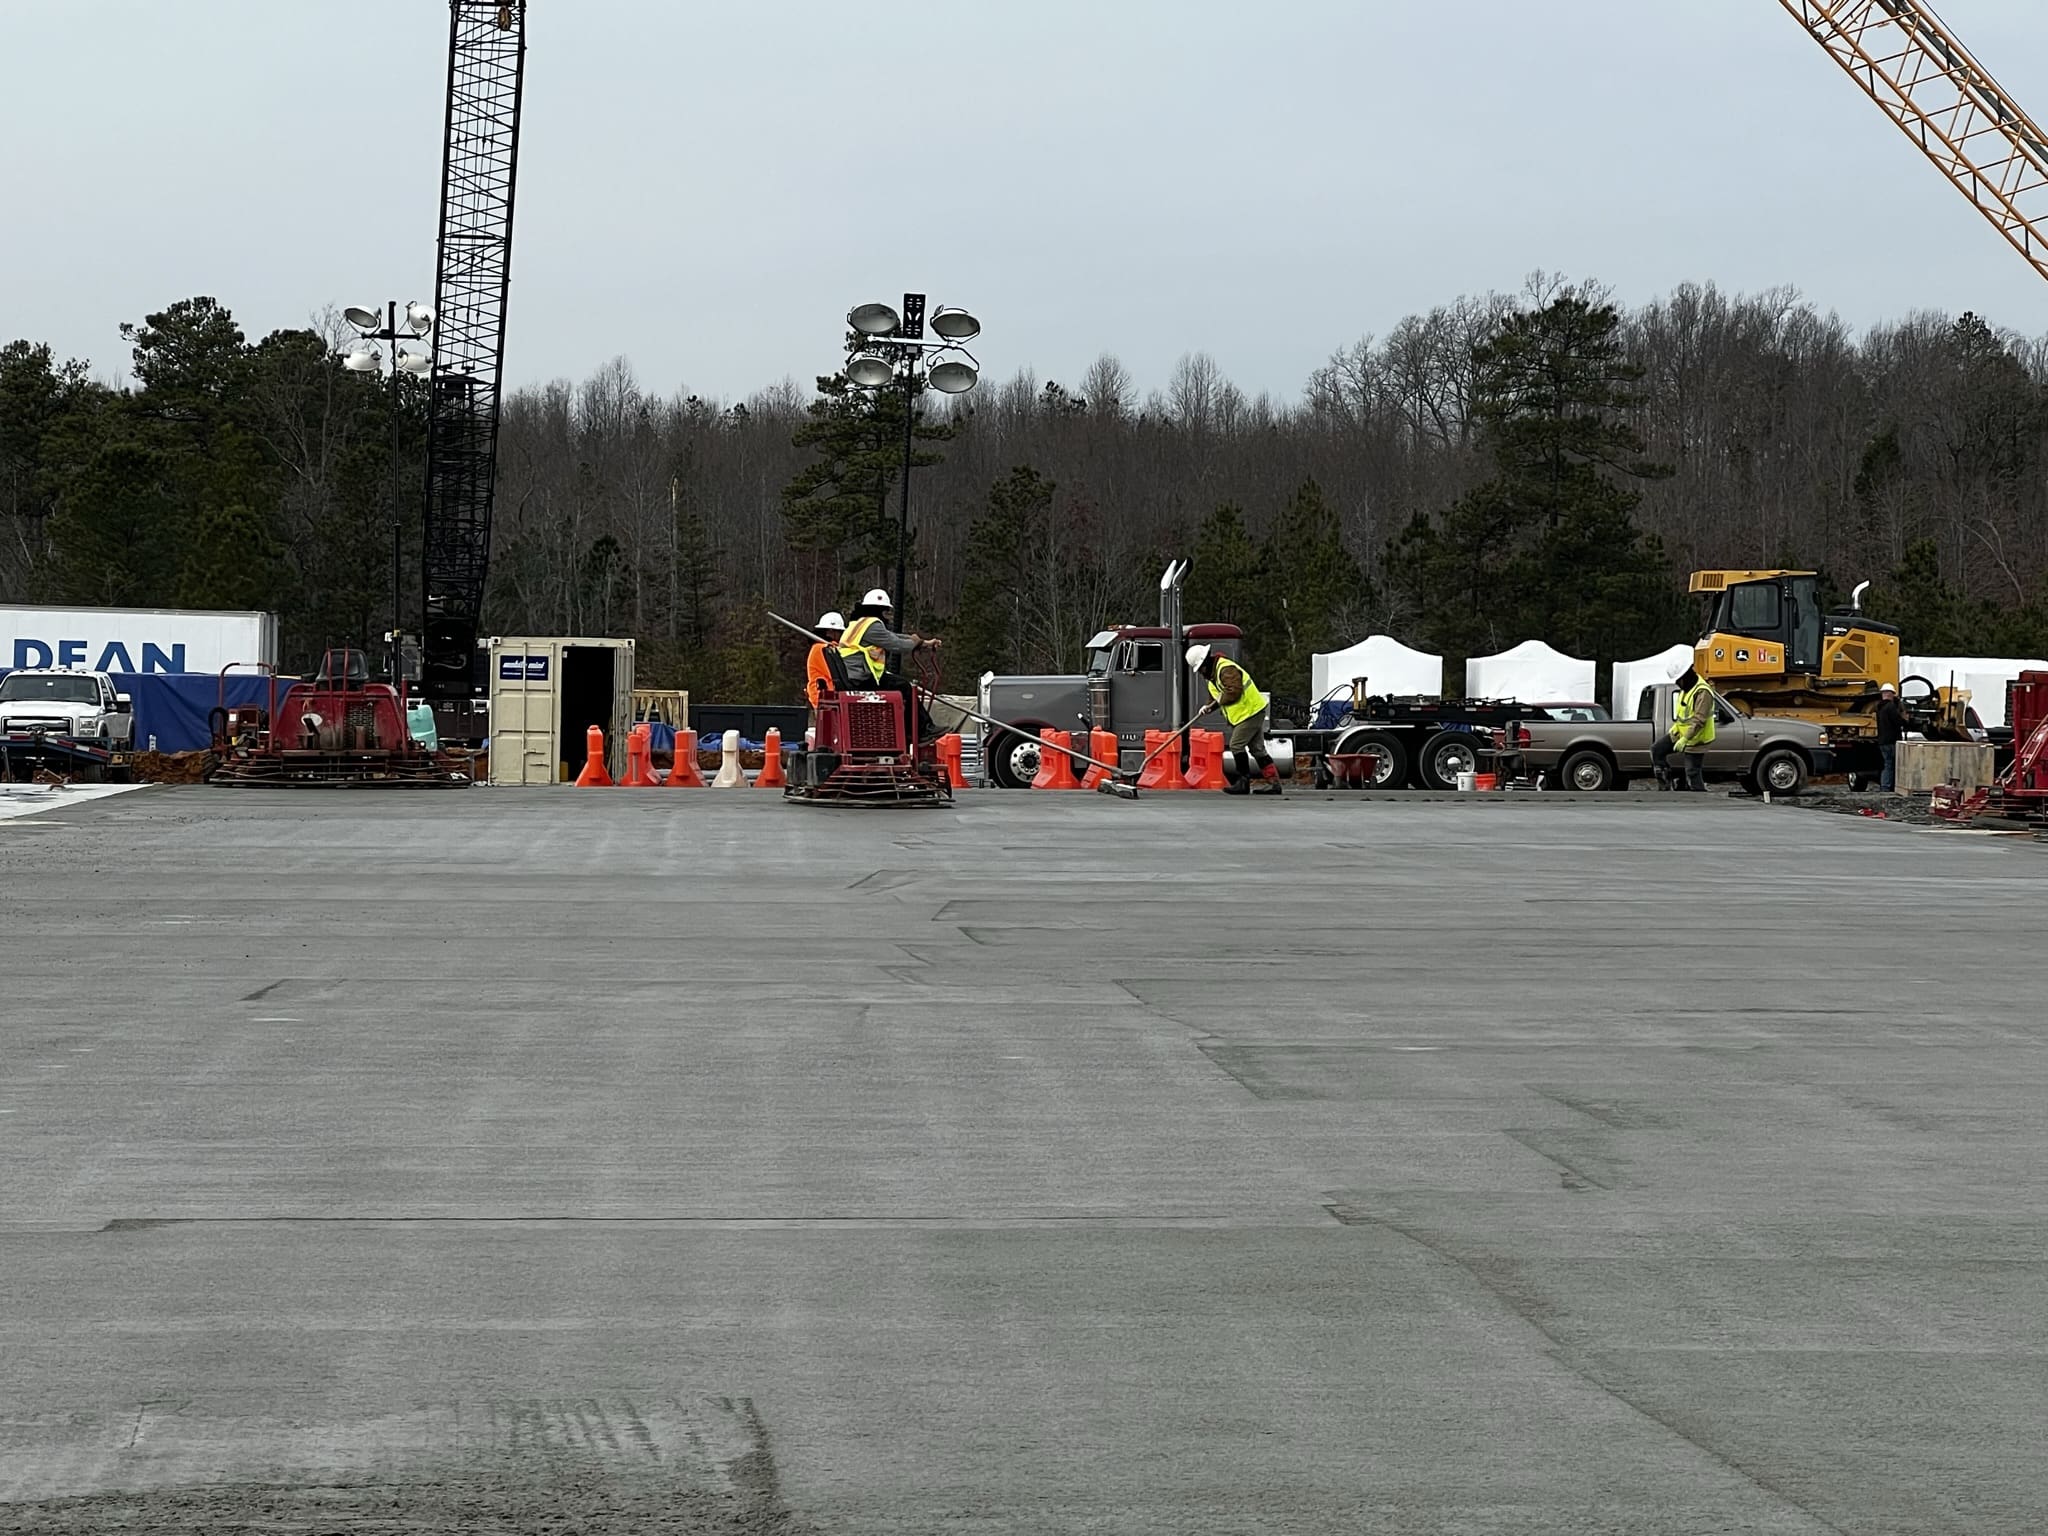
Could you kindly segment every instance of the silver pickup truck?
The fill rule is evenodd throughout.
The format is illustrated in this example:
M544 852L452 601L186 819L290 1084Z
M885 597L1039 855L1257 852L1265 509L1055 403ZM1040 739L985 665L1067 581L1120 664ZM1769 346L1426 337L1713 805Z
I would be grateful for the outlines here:
M1631 779L1653 774L1652 745L1669 731L1674 688L1666 683L1652 691L1649 718L1626 721L1561 721L1531 718L1502 730L1500 745L1515 772L1541 776L1549 786L1580 791L1624 790ZM1745 716L1717 698L1716 737L1705 753L1704 775L1711 780L1738 782L1751 791L1787 795L1800 793L1810 777L1831 770L1829 733L1819 724L1787 717Z

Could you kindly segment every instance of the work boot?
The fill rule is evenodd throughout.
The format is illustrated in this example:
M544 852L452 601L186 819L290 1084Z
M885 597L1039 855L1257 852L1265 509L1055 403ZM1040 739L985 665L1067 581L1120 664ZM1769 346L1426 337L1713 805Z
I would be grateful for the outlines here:
M1227 794L1242 795L1247 795L1251 793L1251 785L1248 779L1241 775L1225 783L1223 792Z
M1260 794L1281 795L1283 790L1276 764L1269 762L1263 765L1260 776L1260 781L1255 791Z

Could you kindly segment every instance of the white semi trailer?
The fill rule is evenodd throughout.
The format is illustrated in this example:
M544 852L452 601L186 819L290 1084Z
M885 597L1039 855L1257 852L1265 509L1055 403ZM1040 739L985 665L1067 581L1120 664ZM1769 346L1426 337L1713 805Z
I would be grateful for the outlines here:
M0 670L56 668L125 674L217 674L232 664L275 666L278 649L277 615L268 612L101 608L45 605L0 605Z

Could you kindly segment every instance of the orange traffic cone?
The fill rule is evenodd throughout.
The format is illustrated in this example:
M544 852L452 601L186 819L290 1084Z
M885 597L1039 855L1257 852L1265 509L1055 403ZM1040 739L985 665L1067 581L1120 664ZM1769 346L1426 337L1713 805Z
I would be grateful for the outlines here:
M783 767L781 738L779 728L771 727L765 732L763 768L754 780L754 787L786 787L787 783Z
M601 727L592 724L586 731L587 757L586 764L574 783L579 787L613 787L613 781L605 767L605 733Z
M940 763L946 774L950 788L961 789L968 787L963 768L963 743L959 733L949 733L936 738L935 749Z
M632 727L628 737L626 772L620 781L620 787L656 787L658 782L653 774L651 764L651 729L645 722Z
M1071 733L1046 728L1040 731L1041 747L1038 772L1031 787L1035 789L1068 790L1081 788L1073 773L1073 763L1070 755Z
M1190 733L1190 752L1185 787L1192 790L1222 790L1227 783L1223 757L1224 738L1220 732L1198 730Z
M1097 761L1090 764L1081 780L1083 790L1094 790L1111 775L1111 770L1103 765L1119 763L1119 740L1113 731L1091 730L1089 737L1089 755Z
M674 787L706 787L699 768L697 732L689 729L678 729L675 734L674 763L665 784Z

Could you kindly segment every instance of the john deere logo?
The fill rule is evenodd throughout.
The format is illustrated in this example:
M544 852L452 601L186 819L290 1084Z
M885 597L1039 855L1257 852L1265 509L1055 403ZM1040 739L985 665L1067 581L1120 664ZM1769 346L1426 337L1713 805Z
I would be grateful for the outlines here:
M1736 661L1739 663L1747 663L1751 660L1750 652L1746 649L1738 649L1736 652Z

